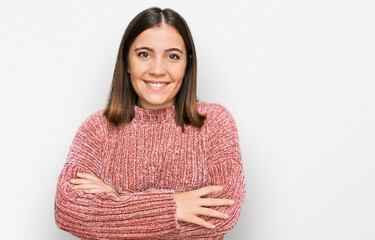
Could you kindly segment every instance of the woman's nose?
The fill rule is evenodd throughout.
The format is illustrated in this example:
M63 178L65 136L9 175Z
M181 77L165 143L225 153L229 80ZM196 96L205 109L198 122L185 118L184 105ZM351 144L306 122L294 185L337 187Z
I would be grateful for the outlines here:
M162 58L155 58L151 61L149 69L149 73L152 75L161 75L165 74L166 70L165 67L166 67L164 62Z

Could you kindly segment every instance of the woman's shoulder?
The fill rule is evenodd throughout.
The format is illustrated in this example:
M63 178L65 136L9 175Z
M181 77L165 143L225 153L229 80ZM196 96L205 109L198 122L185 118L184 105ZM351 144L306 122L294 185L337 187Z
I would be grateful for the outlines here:
M110 125L110 123L106 118L103 113L104 113L104 110L97 110L97 111L90 114L86 118L82 123L80 127L83 128L94 128L97 130L107 130Z
M92 113L88 115L84 121L85 122L93 124L100 124L108 122L104 115L103 116L104 110L100 109L102 110L97 110L97 111Z
M201 102L197 102L197 108L199 113L205 115L207 120L210 122L220 121L222 119L233 119L233 117L229 110L227 108L220 104L214 103Z
M237 130L236 123L233 116L227 108L220 104L213 103L197 102L198 111L202 114L206 116L204 127L208 132L209 136L214 136L216 133L222 136L227 135L237 134Z

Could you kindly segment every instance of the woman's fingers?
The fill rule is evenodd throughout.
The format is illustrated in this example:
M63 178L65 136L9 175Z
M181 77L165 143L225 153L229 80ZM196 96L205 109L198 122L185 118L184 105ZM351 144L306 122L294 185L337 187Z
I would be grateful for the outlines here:
M77 176L80 178L84 178L94 180L98 180L102 181L96 176L88 173L77 173Z
M234 201L229 199L214 198L208 197L209 198L203 197L215 192L221 191L223 188L223 186L207 186L196 190L185 192L179 192L175 193L175 196L177 208L177 220L180 221L192 223L208 228L213 228L212 224L200 218L199 216L206 216L214 218L227 219L230 217L226 214L218 211L210 207L225 206L229 206L234 204Z
M100 187L102 188L102 186L97 184L92 183L90 184L83 184L75 185L74 188L86 189L99 188L97 187L101 188Z
M82 189L85 190L86 193L92 193L109 192L115 192L115 190L111 187L109 185L105 185L94 183L90 183L92 184L79 184L74 186L74 188L78 189Z
M73 184L75 184L74 188L81 189L85 190L86 193L90 193L111 192L116 192L111 186L106 184L99 178L94 175L87 173L79 173L76 175L80 178L76 179L72 179L69 181Z
M193 223L201 226L206 228L213 229L215 226L212 224L196 216L193 216L191 219L190 223Z
M207 187L203 187L193 191L191 192L195 192L198 196L205 196L215 192L217 192L223 189L223 186L205 186Z
M90 179L84 179L78 178L80 179L71 179L70 182L74 184L80 184L89 183L96 182Z
M218 206L229 206L234 204L234 201L230 199L226 199L210 198L201 198L200 201L200 205L203 206L209 207Z
M104 182L96 180L86 179L71 179L70 182L77 185L85 185L90 184L103 185L104 187L105 183Z
M213 217L218 218L224 219L228 219L229 216L226 214L215 210L210 208L205 208L201 207L197 213L197 215Z
M99 178L94 175L86 173L79 173L76 175L80 178L72 179L70 181L71 183L76 184L90 183L95 182L102 182Z

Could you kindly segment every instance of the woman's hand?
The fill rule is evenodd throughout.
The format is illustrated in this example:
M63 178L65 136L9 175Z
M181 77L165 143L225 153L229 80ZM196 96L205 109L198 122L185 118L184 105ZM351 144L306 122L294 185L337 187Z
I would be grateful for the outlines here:
M196 190L185 192L181 192L175 193L175 197L177 206L177 220L180 221L192 223L211 229L215 226L197 216L208 216L218 218L227 219L229 216L224 213L215 210L208 207L223 206L229 206L234 204L233 200L226 199L210 198L203 198L201 197L222 190L223 186L208 186Z
M79 189L84 189L86 193L92 193L94 194L104 192L117 192L111 186L106 184L100 179L94 175L87 173L77 173L78 179L72 179L69 181L73 184L77 184L73 187Z

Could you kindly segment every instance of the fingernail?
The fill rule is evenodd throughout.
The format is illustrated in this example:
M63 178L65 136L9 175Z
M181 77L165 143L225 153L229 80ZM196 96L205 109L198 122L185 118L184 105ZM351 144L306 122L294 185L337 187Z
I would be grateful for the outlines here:
M234 204L234 201L232 200L229 201L230 204Z
M71 179L70 182L75 182L75 180L73 179Z
M225 217L225 219L228 219L229 217L230 216L226 214Z
M81 176L82 174L81 173L77 173L77 176Z
M215 228L215 225L211 225L210 228L213 229Z

